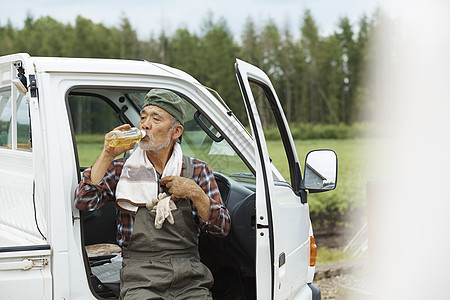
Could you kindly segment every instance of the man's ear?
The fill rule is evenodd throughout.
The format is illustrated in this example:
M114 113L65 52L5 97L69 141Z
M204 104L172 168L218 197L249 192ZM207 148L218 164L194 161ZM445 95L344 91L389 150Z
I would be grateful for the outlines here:
M172 140L176 140L182 135L184 128L182 125L179 125L175 126L172 132Z

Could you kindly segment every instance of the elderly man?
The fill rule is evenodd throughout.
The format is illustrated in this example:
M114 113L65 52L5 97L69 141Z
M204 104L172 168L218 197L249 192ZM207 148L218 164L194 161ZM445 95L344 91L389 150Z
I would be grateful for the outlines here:
M117 242L122 247L123 265L121 272L121 288L120 295L122 299L211 299L210 289L213 283L212 273L200 262L198 248L198 234L202 231L218 237L226 237L230 228L230 216L221 199L216 182L210 168L205 162L184 156L178 142L183 132L185 109L183 99L169 90L153 89L144 98L139 127L147 133L128 160L114 158L135 146L135 142L128 146L112 147L105 140L104 147L99 157L91 168L84 171L82 180L75 193L75 206L81 210L94 210L108 201L114 201L119 208ZM122 130L130 130L130 125L123 125L115 129ZM166 192L171 198L165 196L162 192Z

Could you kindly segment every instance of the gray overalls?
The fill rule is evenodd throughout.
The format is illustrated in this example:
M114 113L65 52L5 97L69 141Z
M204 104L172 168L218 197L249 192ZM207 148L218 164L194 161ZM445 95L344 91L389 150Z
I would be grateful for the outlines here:
M190 200L183 199L175 202L178 209L172 211L175 223L164 222L162 229L156 229L154 224L156 212L151 212L145 207L140 207L135 218L132 235L127 249L123 251L123 267L121 271L121 283L120 298L137 300L150 299L212 299L209 289L213 286L213 278L210 271L200 260L198 249L198 238L196 226L194 222ZM189 158L183 155L183 161L188 168L183 170L183 177L192 178L192 165Z

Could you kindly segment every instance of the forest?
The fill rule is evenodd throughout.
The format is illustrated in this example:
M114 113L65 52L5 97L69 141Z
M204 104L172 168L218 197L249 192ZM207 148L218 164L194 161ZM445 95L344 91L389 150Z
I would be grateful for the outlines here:
M156 34L152 32L148 39L139 38L128 18L122 17L117 26L107 27L78 15L74 24L64 24L49 16L36 19L29 15L26 19L22 28L15 28L10 21L0 20L0 55L22 52L26 52L33 56L51 56L132 59L162 63L185 71L207 86L216 90L240 119L245 123L240 92L235 78L234 67L235 58L239 58L260 67L269 75L276 89L289 123L305 126L305 124L341 128L370 122L370 114L375 105L374 94L367 84L367 67L376 63L376 56L369 45L380 18L380 12L376 12L370 17L363 15L355 25L346 16L337 20L334 32L325 36L319 34L318 26L310 10L305 10L296 33L280 27L271 19L258 26L252 18L248 18L240 34L235 35L231 32L225 19L221 17L216 18L212 12L206 15L198 32L193 32L184 27L178 28L170 35L163 31ZM267 126L272 125L270 120L265 120Z

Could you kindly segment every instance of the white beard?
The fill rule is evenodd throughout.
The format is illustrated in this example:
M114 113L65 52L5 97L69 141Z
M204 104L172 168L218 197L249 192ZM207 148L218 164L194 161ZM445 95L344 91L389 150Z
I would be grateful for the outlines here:
M170 130L167 135L165 139L158 144L155 141L152 133L147 134L149 140L144 140L146 141L141 140L139 143L139 147L143 150L147 151L156 152L168 147L170 145L171 139L170 139L172 132L172 130Z

